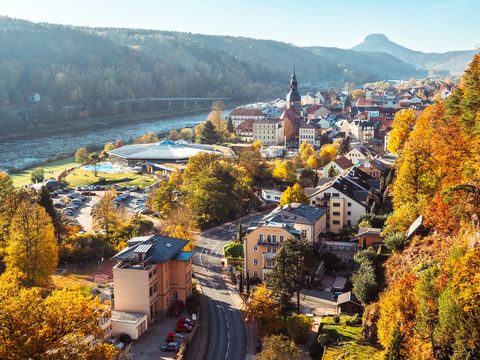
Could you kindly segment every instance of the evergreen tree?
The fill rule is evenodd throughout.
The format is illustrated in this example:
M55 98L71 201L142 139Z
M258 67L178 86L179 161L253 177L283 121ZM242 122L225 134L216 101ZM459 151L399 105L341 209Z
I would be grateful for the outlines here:
M386 352L385 356L385 360L402 360L405 358L402 354L402 348L403 338L398 325L396 325L392 335L392 340L390 345Z
M204 125L201 133L200 142L204 144L215 144L219 142L220 138L220 137L215 128L215 127L211 121L207 120Z
M233 123L230 117L229 117L227 121L227 131L230 133L234 133L235 131L233 124Z
M350 149L350 139L347 135L347 137L343 138L340 144L339 151L340 154L343 155L347 153Z
M55 231L55 235L58 243L60 241L61 223L58 213L55 208L49 192L45 186L43 186L37 196L37 203L44 208L47 213L50 217Z
M332 178L337 176L338 174L338 172L333 165L328 169L328 173L327 175Z

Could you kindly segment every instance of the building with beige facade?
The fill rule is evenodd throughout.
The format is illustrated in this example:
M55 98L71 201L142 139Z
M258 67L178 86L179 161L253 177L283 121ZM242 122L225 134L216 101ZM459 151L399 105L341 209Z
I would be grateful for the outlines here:
M265 118L261 120L257 120L253 123L252 136L253 141L261 140L262 144L267 146L276 145L280 145L284 143L284 131L283 120L276 118Z
M296 230L300 231L300 237L314 243L320 242L322 233L323 235L326 231L327 225L327 208L321 208L314 206L298 203L291 203L291 204L278 207L260 220L260 223L276 222L277 223L287 223L292 225Z
M114 299L114 310L121 312L143 313L147 315L148 323L153 322L158 314L164 313L174 301L178 300L184 303L192 293L192 252L182 251L189 241L186 240L155 235L136 237L127 241L127 248L118 253L113 257L121 261L113 269Z
M244 276L255 277L261 280L265 280L273 268L275 256L279 248L285 240L291 237L301 237L301 231L295 229L292 224L273 222L268 222L263 224L252 224L247 230L247 234L244 239Z

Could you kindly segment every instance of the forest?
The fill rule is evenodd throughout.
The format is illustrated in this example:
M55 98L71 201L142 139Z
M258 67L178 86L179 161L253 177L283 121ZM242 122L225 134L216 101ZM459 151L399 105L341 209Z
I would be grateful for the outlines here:
M292 66L296 66L299 79L304 85L340 81L362 83L391 77L406 78L418 75L417 70L395 58L380 53L352 57L348 50L330 56L327 47L321 53L275 41L223 36L215 36L163 31L128 29L86 28L30 22L0 16L0 126L10 132L46 127L67 121L77 121L87 118L153 110L148 108L119 107L115 100L168 96L228 97L238 102L245 102L283 97L288 90L288 82ZM31 94L40 94L40 101L32 101Z

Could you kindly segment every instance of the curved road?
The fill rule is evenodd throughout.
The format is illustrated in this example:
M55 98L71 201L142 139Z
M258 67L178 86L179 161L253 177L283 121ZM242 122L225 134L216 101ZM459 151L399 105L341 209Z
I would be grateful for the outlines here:
M209 343L207 360L244 360L246 356L247 343L245 326L237 302L223 280L221 273L221 260L223 252L223 246L229 242L237 233L238 221L220 226L202 232L197 245L195 256L193 260L196 279L206 296L209 310ZM252 220L261 216L257 214L253 214L243 219L244 228Z

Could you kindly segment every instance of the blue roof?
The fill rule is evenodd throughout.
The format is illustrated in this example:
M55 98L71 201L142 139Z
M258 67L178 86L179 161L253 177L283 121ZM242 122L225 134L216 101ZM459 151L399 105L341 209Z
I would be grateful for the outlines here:
M163 263L168 261L177 256L188 242L187 240L156 235L152 235L147 237L142 237L132 238L131 240L127 241L128 247L112 257L121 260L134 258L134 253L145 252L147 261L149 263Z
M174 259L177 260L182 261L186 261L190 260L194 253L192 252L182 251L177 254Z

